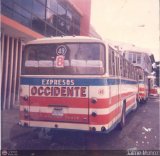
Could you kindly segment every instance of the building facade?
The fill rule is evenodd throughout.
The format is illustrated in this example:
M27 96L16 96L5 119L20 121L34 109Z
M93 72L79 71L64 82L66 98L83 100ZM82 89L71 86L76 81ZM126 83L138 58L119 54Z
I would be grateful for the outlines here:
M90 36L90 20L91 4L91 0L1 0L1 62L1 67L2 71L1 78L1 102L3 110L12 108L19 101L18 97L19 93L19 77L21 69L21 61L23 46L26 42L31 40L44 37L68 35L77 35Z
M125 58L131 62L136 66L140 66L143 70L149 74L153 73L152 72L152 64L149 54L144 52L134 51L126 51L125 54Z

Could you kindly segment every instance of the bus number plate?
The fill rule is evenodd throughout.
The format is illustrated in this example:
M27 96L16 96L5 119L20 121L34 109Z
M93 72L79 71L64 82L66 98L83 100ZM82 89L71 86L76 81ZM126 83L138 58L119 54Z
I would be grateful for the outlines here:
M52 115L55 116L63 116L63 108L59 107L55 107L54 109L53 107L53 111Z

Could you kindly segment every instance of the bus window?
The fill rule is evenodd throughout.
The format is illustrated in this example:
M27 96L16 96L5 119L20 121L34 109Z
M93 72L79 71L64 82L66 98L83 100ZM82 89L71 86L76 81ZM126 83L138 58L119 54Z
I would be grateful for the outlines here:
M119 57L115 56L116 66L116 76L120 75L118 74L119 70L118 58Z
M117 68L118 72L118 76L120 76L120 67L119 69L120 63L120 58L118 57L117 63L118 67L117 65L118 70Z
M111 48L110 46L108 52L109 50L109 60L108 58L109 64L109 74L112 75L112 59Z
M105 49L103 45L98 43L68 43L64 44L55 44L27 45L23 54L22 67L22 74L31 75L57 75L84 74L104 74L105 70Z
M115 75L115 57L113 49L112 51L112 63L111 61L112 65L112 75Z
M121 55L120 58L120 75L123 76L123 60Z
M129 53L128 55L128 59L131 63L132 61L132 53Z
M141 64L141 54L137 54L137 64Z

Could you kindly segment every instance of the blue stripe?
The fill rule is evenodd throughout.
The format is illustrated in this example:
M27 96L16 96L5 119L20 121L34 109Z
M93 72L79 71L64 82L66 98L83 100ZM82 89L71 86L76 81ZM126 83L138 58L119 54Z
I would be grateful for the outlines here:
M137 84L137 82L132 80L121 80L121 83L119 79L103 78L27 78L21 77L20 81L22 85L38 85L55 86L65 86L67 85L62 82L66 82L70 81L68 82L74 81L74 85L73 86L105 86L109 85L126 84ZM61 84L57 84L51 83L53 84L49 84L46 82L56 81L58 80L60 83ZM69 85L67 86L71 86L72 85ZM47 83L42 83L45 82Z

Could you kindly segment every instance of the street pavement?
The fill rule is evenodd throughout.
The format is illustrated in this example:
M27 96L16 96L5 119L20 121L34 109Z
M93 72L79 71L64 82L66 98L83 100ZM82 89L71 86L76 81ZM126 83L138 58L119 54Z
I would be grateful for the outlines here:
M34 128L21 127L17 124L19 119L18 109L9 110L2 112L2 150L127 150L131 149L138 150L156 150L160 149L160 138L159 133L160 127L159 123L160 107L160 98L156 97L150 97L147 103L140 105L136 111L132 112L127 116L126 121L126 125L122 131L118 130L117 128L107 134L90 133L86 133L79 131L55 131L51 137L40 137L38 129Z

